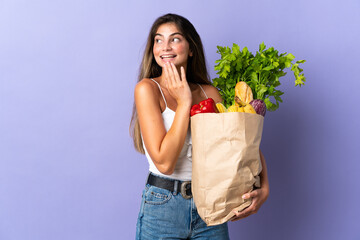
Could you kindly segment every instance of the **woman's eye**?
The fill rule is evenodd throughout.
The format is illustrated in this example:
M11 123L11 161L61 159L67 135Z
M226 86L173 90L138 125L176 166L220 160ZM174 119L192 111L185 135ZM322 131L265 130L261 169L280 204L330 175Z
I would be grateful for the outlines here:
M174 38L173 41L175 42L179 42L181 40L178 38Z
M160 39L155 39L155 43L161 43L162 40Z

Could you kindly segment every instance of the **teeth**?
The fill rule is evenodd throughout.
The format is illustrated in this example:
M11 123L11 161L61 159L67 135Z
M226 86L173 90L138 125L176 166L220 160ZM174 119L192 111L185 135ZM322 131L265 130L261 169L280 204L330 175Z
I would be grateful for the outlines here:
M161 56L161 58L172 58L176 56L177 55L165 55Z

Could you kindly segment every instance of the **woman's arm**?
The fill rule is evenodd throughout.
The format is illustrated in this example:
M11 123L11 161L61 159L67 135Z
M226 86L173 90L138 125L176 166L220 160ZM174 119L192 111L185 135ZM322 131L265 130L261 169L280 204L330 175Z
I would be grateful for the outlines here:
M262 170L259 176L260 176L261 186L260 188L253 191L242 196L245 199L252 198L252 202L251 205L242 211L233 213L237 216L231 221L236 221L241 219L247 217L252 214L257 213L263 203L265 202L269 195L269 183L268 179L266 163L265 158L260 150L259 150L262 167Z
M262 170L259 176L260 176L261 188L262 189L267 192L266 197L268 197L269 193L269 184L267 171L267 167L264 155L262 154L261 150L259 150L260 154L260 157L262 166Z
M147 150L156 167L161 173L169 175L173 173L179 155L184 144L189 124L189 117L192 99L191 96L191 92L185 77L185 72L182 71L182 79L178 74L175 66L166 66L164 70L166 72L165 76L167 80L167 85L169 93L174 97L177 102L177 106L174 120L171 127L167 133L162 119L162 115L157 96L156 91L150 80L143 80L135 86L135 102L140 126L143 139Z

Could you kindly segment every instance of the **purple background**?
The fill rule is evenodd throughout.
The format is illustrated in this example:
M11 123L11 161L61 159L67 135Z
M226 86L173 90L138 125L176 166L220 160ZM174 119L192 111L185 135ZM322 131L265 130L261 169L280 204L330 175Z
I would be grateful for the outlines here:
M263 40L268 47L273 46L281 52L291 52L298 59L308 60L303 66L307 81L304 87L295 89L291 72L282 79L283 101L278 111L267 114L263 133L262 150L267 160L271 192L268 200L257 214L229 225L232 239L290 239L294 240L313 239L360 239L359 223L360 219L358 176L360 170L359 155L359 82L360 2L356 0L333 1L325 0L289 1L285 0L271 1L186 1L174 2L158 1L124 2L112 0L31 0L2 0L0 7L0 240L98 240L133 239L142 190L148 167L145 157L135 152L128 130L138 69L149 28L156 17L169 12L181 14L192 22L203 39L211 78L215 77L214 61L220 57L216 52L216 45L230 45L234 42L255 52Z

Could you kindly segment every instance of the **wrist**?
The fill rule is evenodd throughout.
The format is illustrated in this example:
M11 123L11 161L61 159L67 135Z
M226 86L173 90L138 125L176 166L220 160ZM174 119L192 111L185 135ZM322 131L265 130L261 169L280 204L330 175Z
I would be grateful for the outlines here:
M266 190L267 189L268 191L269 187L269 183L267 178L261 177L260 178L260 184L261 188Z
M267 184L262 184L260 188L261 188L262 192L263 191L268 195L270 190L269 187L269 185Z
M179 108L189 109L190 111L191 105L191 101L187 101L183 102L179 102L178 104L178 108L181 107Z

